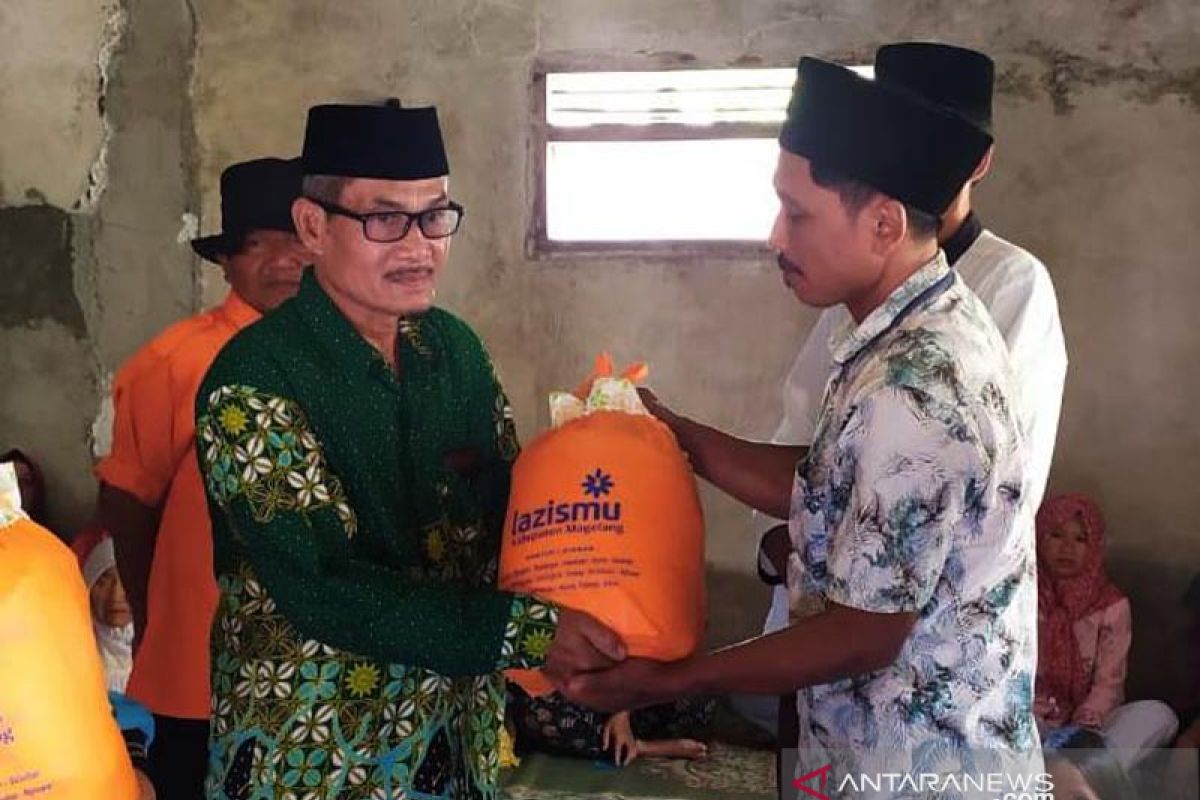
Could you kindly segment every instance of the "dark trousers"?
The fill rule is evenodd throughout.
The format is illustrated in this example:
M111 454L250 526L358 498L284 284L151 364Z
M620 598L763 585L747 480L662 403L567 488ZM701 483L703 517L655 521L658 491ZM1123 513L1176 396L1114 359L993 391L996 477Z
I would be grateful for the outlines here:
M147 760L147 772L155 788L158 800L204 800L204 784L207 771L208 753L209 721L184 719L156 715L155 719L155 737L149 749Z
M793 786L795 776L792 769L795 765L786 756L786 752L797 747L799 728L799 721L795 693L779 697L776 771L778 784L778 796L783 800L797 797Z

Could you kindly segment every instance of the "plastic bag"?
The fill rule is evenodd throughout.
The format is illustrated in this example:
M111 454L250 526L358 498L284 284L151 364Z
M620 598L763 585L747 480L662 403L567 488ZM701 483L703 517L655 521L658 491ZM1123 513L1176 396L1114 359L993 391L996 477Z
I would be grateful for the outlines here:
M0 798L54 800L134 800L140 794L125 746L108 701L100 657L95 645L87 592L74 554L50 532L22 516L0 510L0 756Z
M614 377L611 358L600 356L593 375L571 394L559 393L550 396L552 427L527 446L516 462L501 554L500 587L532 595L590 613L620 634L632 655L670 661L691 655L701 642L705 627L704 524L693 471L670 430L645 410L634 387L648 372L639 364ZM536 671L513 670L509 676L533 695L549 692L550 683Z

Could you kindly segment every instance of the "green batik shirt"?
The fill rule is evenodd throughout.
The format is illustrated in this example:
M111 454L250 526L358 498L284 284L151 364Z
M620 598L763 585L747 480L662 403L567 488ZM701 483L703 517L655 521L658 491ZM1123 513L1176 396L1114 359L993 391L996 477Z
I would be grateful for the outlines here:
M198 455L210 506L220 600L212 631L212 734L207 796L212 800L342 800L495 797L498 769L497 739L503 716L503 668L540 666L555 632L556 608L495 590L498 553L516 441L510 410L482 343L462 321L439 309L400 323L398 343L399 378L335 307L309 270L297 296L232 339L215 360L197 396Z

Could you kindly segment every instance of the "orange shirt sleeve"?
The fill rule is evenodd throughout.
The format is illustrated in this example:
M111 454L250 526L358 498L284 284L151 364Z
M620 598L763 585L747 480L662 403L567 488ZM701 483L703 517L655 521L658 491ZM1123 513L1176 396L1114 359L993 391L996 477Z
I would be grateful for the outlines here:
M118 374L113 389L113 436L111 452L95 467L98 478L106 484L131 494L148 507L156 507L162 502L190 441L187 437L178 442L175 435L179 398L174 396L170 360L147 348L134 356Z

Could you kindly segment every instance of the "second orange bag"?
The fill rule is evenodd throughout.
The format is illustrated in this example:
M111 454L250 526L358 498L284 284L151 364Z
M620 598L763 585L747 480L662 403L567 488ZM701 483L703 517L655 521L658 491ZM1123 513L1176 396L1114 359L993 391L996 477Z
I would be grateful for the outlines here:
M611 364L602 356L595 380L577 392L577 408L560 417L561 425L541 435L526 447L516 463L501 555L500 586L506 590L530 594L592 614L622 636L632 656L674 660L691 655L701 643L705 627L704 524L693 471L669 429L644 411L629 378L611 378ZM549 691L550 683L534 671L512 671L509 675L533 695Z

